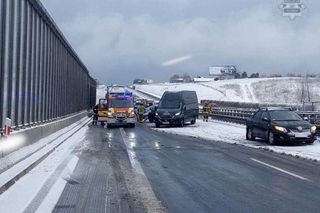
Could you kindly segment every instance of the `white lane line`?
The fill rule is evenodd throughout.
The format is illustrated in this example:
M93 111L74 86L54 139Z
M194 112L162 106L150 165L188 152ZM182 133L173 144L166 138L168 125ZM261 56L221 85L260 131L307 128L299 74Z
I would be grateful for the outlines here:
M133 178L136 189L137 190L139 191L139 195L146 208L146 212L155 213L163 213L167 212L160 201L156 197L151 185L142 168L140 163L137 158L134 148L136 145L136 141L135 137L129 137L126 133L123 128L120 128L120 133L125 144L130 163L133 169L138 175L139 176Z
M41 204L37 210L36 213L47 212L52 212L54 209L67 183L66 179L72 178L72 175L75 168L79 160L78 156L73 156L72 158L64 169L62 173L59 177L57 181L46 196Z
M134 170L138 173L144 176L147 176L144 173L140 163L137 159L136 153L135 152L133 148L135 146L135 139L133 139L134 141L130 141L130 140L125 132L123 128L120 128L120 133L125 144L127 152L130 162L131 165Z
M251 160L258 163L268 167L284 173L297 178L305 181L309 181L310 180L306 178L301 176L285 170L275 166L269 164L258 160L254 158L251 158Z

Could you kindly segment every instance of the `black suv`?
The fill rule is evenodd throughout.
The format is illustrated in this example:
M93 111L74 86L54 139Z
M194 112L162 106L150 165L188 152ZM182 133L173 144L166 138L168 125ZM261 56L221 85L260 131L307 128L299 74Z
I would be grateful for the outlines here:
M277 142L304 142L310 144L315 141L316 126L313 125L303 119L295 112L289 109L281 108L260 108L252 117L247 120L246 125L246 140L255 140L256 137L266 140L270 144L274 144Z

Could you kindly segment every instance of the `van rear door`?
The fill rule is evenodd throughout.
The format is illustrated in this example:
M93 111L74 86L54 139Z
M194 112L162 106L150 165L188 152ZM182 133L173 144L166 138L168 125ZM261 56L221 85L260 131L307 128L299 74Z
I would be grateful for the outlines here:
M184 104L186 108L185 115L185 120L193 120L193 118L198 116L199 111L198 106L198 101L197 96L195 91L183 91L182 94Z

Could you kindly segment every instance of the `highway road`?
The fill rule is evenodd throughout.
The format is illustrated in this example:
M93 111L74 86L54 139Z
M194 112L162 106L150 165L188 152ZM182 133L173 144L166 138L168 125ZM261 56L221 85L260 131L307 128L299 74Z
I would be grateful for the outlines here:
M173 135L155 131L145 125L140 124L135 128L120 128L104 129L100 127L89 127L86 138L86 146L78 153L79 161L74 170L72 177L68 182L54 208L54 212L159 212L196 213L207 212L318 212L320 205L320 167L318 163L294 158L260 150L220 142L208 141L182 136Z

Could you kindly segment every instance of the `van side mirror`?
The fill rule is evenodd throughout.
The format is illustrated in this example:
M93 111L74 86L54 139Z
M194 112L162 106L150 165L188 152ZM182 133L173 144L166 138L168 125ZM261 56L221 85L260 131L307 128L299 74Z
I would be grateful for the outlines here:
M266 117L264 117L263 116L262 121L269 122L270 122L270 119Z

